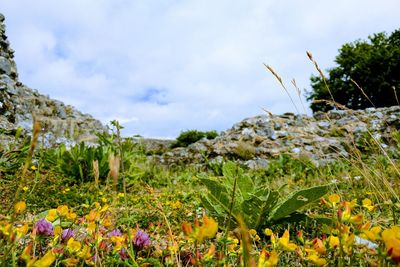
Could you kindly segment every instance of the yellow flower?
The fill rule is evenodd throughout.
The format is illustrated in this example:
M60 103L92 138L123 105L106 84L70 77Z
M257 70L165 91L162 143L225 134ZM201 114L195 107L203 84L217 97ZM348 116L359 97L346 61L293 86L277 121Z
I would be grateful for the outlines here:
M68 241L66 246L68 251L72 253L76 253L80 251L81 247L81 243L79 241L75 241L73 237L71 237Z
M351 216L349 221L354 224L358 224L357 225L362 223L364 219L364 218L363 214L356 214L358 215Z
M28 186L24 186L22 189L24 192L28 191L29 187Z
M16 231L18 238L20 238L25 235L26 235L26 232L27 234L29 228L28 225L29 224L24 224L24 225L16 229Z
M263 249L260 255L258 262L257 267L271 267L276 266L279 260L279 257L276 251L274 250L271 252L270 253Z
M50 209L48 212L47 216L46 217L47 220L51 222L53 222L57 217L57 210L55 209Z
M106 227L108 227L112 226L112 221L110 216L108 215L103 218L105 219L103 219L101 224Z
M199 229L196 239L201 242L204 238L213 238L217 232L218 230L218 224L213 218L209 218L206 216L204 216L203 219L203 224Z
M16 203L14 207L16 213L19 214L25 211L26 207L26 203L24 201L20 201Z
M33 165L29 168L34 171L37 170L37 167Z
M90 247L88 245L84 245L82 249L77 255L79 258L86 259L91 258Z
M200 227L197 221L195 225L194 231L189 223L184 223L182 224L182 228L185 234L186 235L200 242L201 242L206 238L213 238L216 234L218 230L218 223L213 219L206 216L204 216L203 219L203 223Z
M56 257L52 251L53 250L49 250L44 256L33 264L33 267L48 267L52 265L56 258Z
M4 225L6 226L0 225L0 233L1 231L4 235L8 236L11 235L12 231L12 226L9 222L9 224Z
M362 206L365 208L370 212L374 210L375 206L372 205L372 201L370 199L366 198L362 201Z
M57 209L57 211L59 215L59 216L63 216L63 217L67 216L67 215L69 211L69 210L68 206L64 205L60 205Z
M381 237L379 235L381 231L381 227L380 226L370 227L372 225L369 223L367 223L361 227L361 237L365 238L371 241L375 241Z
M63 230L61 226L58 225L54 227L54 236L56 236L56 237L60 235L61 235Z
M329 247L334 249L338 247L340 243L339 240L340 239L336 236L331 235L328 239L329 239Z
M125 237L121 236L112 236L111 239L112 243L113 241L114 247L114 251L118 251L122 249L124 246Z
M269 236L273 235L273 231L271 229L267 228L264 230L264 234L267 236Z
M118 195L118 198L122 198L126 195L123 193L118 193L117 197Z
M286 230L285 231L281 238L279 238L279 243L282 247L284 250L289 251L294 251L297 247L297 245L289 242L289 232L290 231Z
M392 226L391 228L387 229L385 229L382 233L382 239L384 242L387 250L387 254L392 258L395 263L396 264L400 263L400 227L398 226Z
M328 195L328 200L334 208L337 204L338 203L339 203L341 199L339 195L337 194L333 194L329 196Z
M318 266L322 266L326 264L328 262L324 259L319 257L317 253L315 253L310 255L306 258L313 263Z
M93 233L96 229L96 224L94 222L90 222L87 227L87 229L89 233Z
M67 219L70 220L74 220L77 216L77 214L71 211L72 212L69 212L66 216Z

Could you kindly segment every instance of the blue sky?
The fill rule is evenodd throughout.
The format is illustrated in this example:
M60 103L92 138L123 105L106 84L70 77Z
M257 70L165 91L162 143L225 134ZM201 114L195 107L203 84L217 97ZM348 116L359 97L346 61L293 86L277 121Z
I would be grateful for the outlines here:
M343 0L331 1L225 0L145 0L141 1L131 0L2 0L0 11L6 16L7 34L14 50L21 81L42 93L71 105L86 113L91 114L105 123L116 118L123 124L125 135L139 134L146 137L174 138L183 130L191 129L224 131L242 119L264 113L263 108L275 114L296 111L288 97L271 74L266 71L263 63L271 65L282 77L301 111L303 110L290 81L294 78L301 90L310 90L309 77L316 72L306 56L306 51L310 51L323 70L334 66L334 59L341 45L359 39L366 39L368 35L383 31L390 33L400 26L400 0Z

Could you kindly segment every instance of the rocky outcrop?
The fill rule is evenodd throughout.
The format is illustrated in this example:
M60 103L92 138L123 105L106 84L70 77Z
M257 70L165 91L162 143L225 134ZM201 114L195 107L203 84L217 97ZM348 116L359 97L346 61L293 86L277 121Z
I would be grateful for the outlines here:
M74 108L61 102L40 94L37 90L30 89L19 81L17 69L14 59L14 52L11 48L5 32L4 16L0 13L0 147L14 138L14 134L19 127L23 128L25 133L30 133L32 126L32 117L35 116L41 122L42 130L42 136L41 140L48 144L75 142L84 141L94 141L96 138L93 133L105 131L106 129L101 122L95 119L91 115L81 113Z
M354 155L354 151L366 149L371 145L376 145L375 139L384 151L397 152L396 142L391 138L394 131L400 128L400 106L395 106L387 108L371 108L364 110L333 110L326 113L316 113L311 117L289 113L278 115L269 114L248 118L236 124L231 128L213 140L201 140L185 148L177 148L162 155L153 157L159 162L168 164L191 163L200 163L216 161L223 159L231 159L236 160L252 168L266 167L270 159L284 153L299 157L309 158L319 165L341 158L347 158Z

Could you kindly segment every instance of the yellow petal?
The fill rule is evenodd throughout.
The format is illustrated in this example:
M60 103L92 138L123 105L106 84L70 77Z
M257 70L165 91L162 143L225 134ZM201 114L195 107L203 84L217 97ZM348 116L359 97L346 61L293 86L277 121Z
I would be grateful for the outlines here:
M43 257L34 263L33 267L47 267L51 266L54 261L55 261L56 257L50 249Z
M47 220L51 222L53 222L57 217L57 210L55 209L50 209L48 212L47 216L46 217Z
M329 196L328 199L330 203L334 206L338 203L340 202L340 196L337 194L333 194Z
M25 211L26 207L26 203L24 201L20 201L16 203L14 207L15 208L15 212L18 214L23 213L21 212Z

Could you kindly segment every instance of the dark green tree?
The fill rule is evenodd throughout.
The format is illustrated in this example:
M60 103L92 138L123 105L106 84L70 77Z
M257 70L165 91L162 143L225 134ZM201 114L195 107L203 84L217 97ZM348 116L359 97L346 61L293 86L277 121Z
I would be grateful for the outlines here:
M362 109L373 106L380 107L399 105L400 91L400 28L389 35L382 33L378 33L368 37L368 41L362 40L358 40L352 43L345 43L339 50L339 54L335 60L337 66L328 70L328 75L325 83L322 77L318 76L311 76L311 81L312 91L308 93L307 99L312 101L319 100L333 100L327 88L331 91L334 101L351 109ZM316 101L311 103L311 108L313 112L318 111L327 111L334 108L334 105Z

